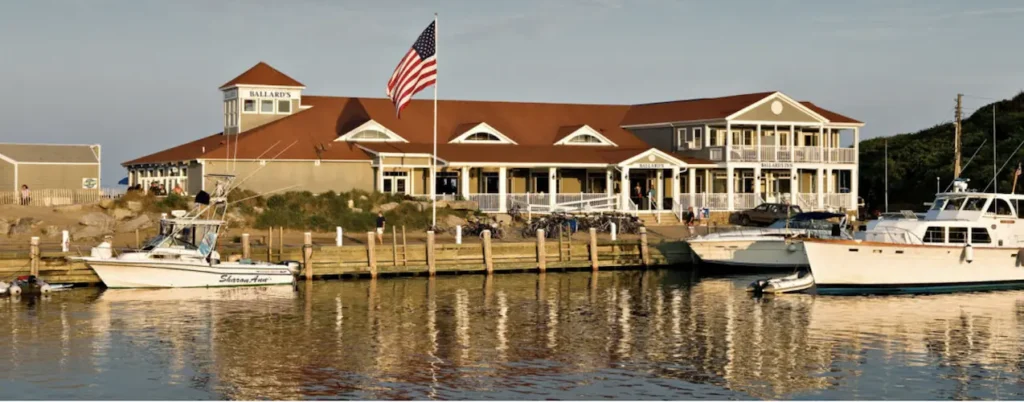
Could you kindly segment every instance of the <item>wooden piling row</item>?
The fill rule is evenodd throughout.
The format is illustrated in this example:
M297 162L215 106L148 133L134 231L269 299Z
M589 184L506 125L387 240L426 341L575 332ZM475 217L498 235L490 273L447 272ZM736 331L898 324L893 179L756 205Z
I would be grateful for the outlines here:
M312 236L310 232L305 232L304 235L303 246L302 250L303 260L303 264L305 275L306 281L311 280L313 276L312 255Z
M247 233L243 233L241 241L242 241L242 258L247 259L251 258L250 235Z
M538 268L540 272L546 272L546 254L545 237L545 233L543 229L538 229L536 233L537 254L537 258Z
M486 271L488 275L493 274L494 270L492 254L491 243L491 234L490 230L484 230L482 234L483 234L483 252L484 260Z

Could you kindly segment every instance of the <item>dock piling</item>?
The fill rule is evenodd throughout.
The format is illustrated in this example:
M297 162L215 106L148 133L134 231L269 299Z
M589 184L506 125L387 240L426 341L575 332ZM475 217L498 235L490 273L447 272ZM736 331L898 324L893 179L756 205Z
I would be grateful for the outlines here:
M284 240L283 242L284 234L284 230L282 225L280 228L279 226L279 241L278 245L279 249L279 259L284 260Z
M66 253L69 252L70 242L70 237L69 232L68 230L64 230L63 232L62 230L62 239L61 244L62 252Z
M589 228L590 241L589 250L590 253L591 267L593 271L598 271L599 267L598 261L597 242L597 228Z
M435 234L432 230L427 232L426 255L429 276L433 277L436 273L434 244L435 246ZM404 241L404 227L403 229L403 243Z
M398 256L397 239L397 235L396 228L392 225L392 241L393 239L392 250L393 258L392 263L393 267L398 265Z
M39 237L33 236L30 240L30 256L31 260L30 265L30 274L34 276L39 276L39 264L40 256L39 241Z
M247 233L243 233L241 238L242 246L242 258L247 259L251 258L250 235Z
M618 228L616 223L612 222L610 224L610 233L611 241L616 241L617 239L617 230Z
M462 244L462 225L456 225L455 242L460 245Z
M136 249L140 249L142 248L141 243L140 231L139 229L135 229L135 233Z
M536 233L537 255L538 268L541 273L546 272L546 256L545 237L545 233L543 229L538 229Z
M312 236L311 232L305 232L304 237L302 249L303 261L303 268L305 273L305 277L307 281L312 279L313 275L312 263L311 259L312 251ZM283 256L283 250L282 253Z
M491 245L491 234L490 230L485 230L482 232L483 238L483 253L486 270L488 275L492 275L494 271L493 260Z
M268 227L267 244L267 262L272 262L273 258L272 254L273 246L273 229L271 226L269 229Z
M648 243L647 232L645 227L639 227L640 239L641 257L643 264L645 267L650 265L650 256L649 252Z
M343 246L343 231L342 227L338 226L337 228L336 226L336 236L335 240L336 242L336 246L339 247Z
M367 232L367 249L368 263L370 271L371 278L376 279L377 277L377 264L375 252L375 245L374 241L375 232Z

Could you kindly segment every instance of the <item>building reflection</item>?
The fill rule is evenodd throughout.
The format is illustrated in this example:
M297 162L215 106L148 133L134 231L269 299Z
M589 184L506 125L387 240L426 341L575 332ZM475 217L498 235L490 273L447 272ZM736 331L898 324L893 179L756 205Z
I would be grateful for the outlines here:
M84 363L98 372L116 365L117 348L143 349L168 372L166 381L189 382L224 399L297 399L315 397L370 399L455 398L455 390L486 392L503 389L558 386L542 382L559 375L624 370L642 375L725 388L759 398L781 399L849 387L878 365L933 368L935 381L948 386L948 398L967 398L999 383L976 381L996 373L1020 379L1024 303L1018 302L1024 291L914 297L828 297L804 295L751 299L744 291L745 279L695 279L669 271L501 275L318 282L310 286L213 290L107 291L90 296L61 296L36 304L7 302L1 310L4 365L12 371L50 345L61 370L72 370Z

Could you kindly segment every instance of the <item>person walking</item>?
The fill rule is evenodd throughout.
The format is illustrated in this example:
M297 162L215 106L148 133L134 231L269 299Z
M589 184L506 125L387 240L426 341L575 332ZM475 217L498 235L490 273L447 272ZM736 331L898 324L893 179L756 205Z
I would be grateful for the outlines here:
M31 200L29 187L27 185L23 184L21 188L21 205L29 205L30 201Z
M386 220L382 212L379 212L376 221L376 227L377 239L379 243L383 244L383 240L382 240L386 222Z

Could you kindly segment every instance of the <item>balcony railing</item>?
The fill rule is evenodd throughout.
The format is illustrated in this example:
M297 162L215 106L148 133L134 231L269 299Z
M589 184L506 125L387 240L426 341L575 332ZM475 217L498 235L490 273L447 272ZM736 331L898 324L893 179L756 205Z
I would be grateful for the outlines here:
M730 147L709 147L709 158L714 161L723 161L727 148L730 161L749 162L797 162L850 164L856 162L856 148L824 148L816 146L790 146L782 145L778 146L770 145L755 146L737 145Z

